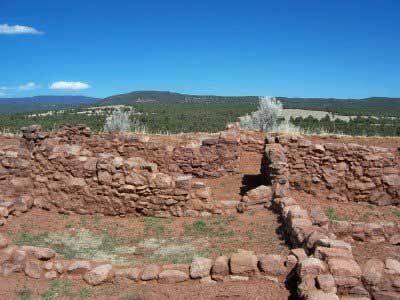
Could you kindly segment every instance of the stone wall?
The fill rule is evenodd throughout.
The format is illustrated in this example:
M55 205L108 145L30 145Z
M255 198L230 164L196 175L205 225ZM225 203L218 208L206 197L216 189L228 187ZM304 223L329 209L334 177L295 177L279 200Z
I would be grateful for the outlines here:
M356 241L360 242L377 243L388 242L393 245L400 245L400 225L393 222L366 223L362 222L338 221L331 221L329 226L332 232L344 239L351 242Z
M315 144L305 137L299 137L283 135L274 137L270 136L267 140L273 141L282 147L282 152L285 156L290 185L296 189L315 194L326 194L328 199L346 202L348 201L367 202L378 205L400 205L400 158L398 153L391 152L388 148L370 147L354 144L335 143ZM278 147L273 143L267 143L267 147ZM270 172L264 166L264 173Z
M1 137L4 142L0 146L0 202L15 202L22 196L28 195L33 198L34 205L48 209L55 209L61 212L92 213L101 213L109 215L123 215L128 213L159 216L196 216L222 212L218 205L210 197L210 189L192 178L218 177L238 172L239 162L239 145L240 137L238 131L233 128L215 135L202 136L188 144L174 137L163 137L140 135L131 135L93 134L88 127L80 126L66 126L60 131L53 133L43 132L38 125L23 129L23 138L13 137L7 138Z
M374 243L384 242L388 237L393 245L399 245L398 225L389 223L381 224L365 224L345 222L330 222L320 207L313 207L309 214L297 201L290 197L290 159L287 155L287 138L284 143L282 138L268 137L262 171L272 179L273 194L272 207L281 215L287 237L293 247L302 247L291 251L297 256L298 293L300 297L307 299L339 299L337 295L345 296L353 299L398 299L400 295L400 261L393 258L387 258L383 261L379 259L372 259L367 261L360 266L354 258L351 245L346 241L354 239L354 233L360 240ZM296 138L289 138L290 143L303 143ZM308 145L310 151L315 151L315 146ZM322 153L322 149L317 145L318 153ZM367 170L370 164L366 164Z
M239 164L239 147L240 137L238 131L234 129L224 131L219 134L200 136L190 141L185 143L184 139L179 139L179 136L161 137L139 134L92 134L89 129L83 126L65 126L63 129L47 137L41 141L35 138L36 133L25 133L24 137L38 149L38 147L47 151L59 151L54 147L65 147L77 145L96 155L103 153L107 153L125 158L134 157L141 157L150 162L156 163L160 171L165 173L188 174L201 178L214 177L219 177L224 175L238 172Z

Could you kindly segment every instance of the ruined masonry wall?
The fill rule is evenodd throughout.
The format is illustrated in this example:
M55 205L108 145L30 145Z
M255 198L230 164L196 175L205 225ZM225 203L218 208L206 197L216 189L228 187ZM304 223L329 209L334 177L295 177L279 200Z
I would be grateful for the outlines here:
M239 157L239 134L233 130L229 130L203 140L199 146L171 146L161 142L152 141L149 136L115 135L95 135L87 128L83 126L78 127L68 126L58 132L51 134L41 131L40 127L33 126L24 129L22 138L2 138L3 142L0 147L0 191L2 206L15 205L23 197L29 197L36 206L66 212L74 212L82 214L100 213L112 215L138 214L160 216L195 216L222 213L220 206L211 199L210 189L192 177L218 177L238 171Z
M268 138L281 145L287 166L290 185L296 189L315 194L326 191L329 200L367 202L378 205L400 205L400 158L398 153L393 153L388 148L370 147L354 144L334 143L316 144L305 138L282 135ZM264 173L269 171L264 168ZM271 147L268 143L266 147Z

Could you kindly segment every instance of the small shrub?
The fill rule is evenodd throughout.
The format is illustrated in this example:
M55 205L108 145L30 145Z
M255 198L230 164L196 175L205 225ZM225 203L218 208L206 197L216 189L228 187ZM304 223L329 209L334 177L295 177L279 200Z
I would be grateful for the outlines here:
M30 289L26 287L25 286L22 290L16 291L16 299L19 300L31 300L32 298L32 293Z
M65 226L66 229L70 229L74 227L74 224L72 223L67 223Z
M192 224L193 231L194 231L199 234L203 234L207 232L208 228L208 227L205 221L201 220L197 221Z
M109 132L128 132L132 131L137 132L145 132L145 127L141 123L139 119L133 115L131 111L124 111L121 109L115 109L111 115L107 117L105 123L104 127L104 131Z
M393 214L399 218L400 218L400 211L394 211Z
M240 125L244 128L254 129L262 131L271 131L277 126L279 118L282 116L283 108L282 103L274 97L265 96L267 97L259 97L259 103L257 111L245 116L240 118Z
M327 216L330 221L336 221L340 219L338 217L335 209L331 207L329 207L328 209L327 207L326 214Z
M90 289L87 287L82 287L79 291L79 297L81 300L85 300L89 299L90 293Z

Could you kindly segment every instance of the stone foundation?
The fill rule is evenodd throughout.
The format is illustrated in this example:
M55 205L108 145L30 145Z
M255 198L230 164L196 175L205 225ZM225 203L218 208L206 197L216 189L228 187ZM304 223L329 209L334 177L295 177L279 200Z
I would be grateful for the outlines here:
M273 144L267 144L267 147L280 147L280 155L284 155L288 173L288 181L293 188L314 194L324 191L328 194L328 199L343 202L353 201L360 202L367 202L378 205L400 205L400 157L398 153L392 152L385 148L370 147L354 144L335 143L315 144L305 137L279 135L267 137ZM267 174L269 171L265 165L264 170Z
M298 202L290 197L291 166L285 146L288 142L293 143L304 144L300 139L289 137L268 137L267 142L263 167L264 174L268 175L271 179L274 193L273 206L277 212L281 214L289 241L295 247L301 247L305 252L298 250L300 259L297 265L297 272L299 279L298 290L301 297L308 299L338 299L337 295L345 296L349 299L395 299L400 298L399 282L400 278L400 261L392 258L387 258L384 263L379 260L369 260L361 267L354 259L351 245L338 237L356 232L358 237L369 242L382 242L391 234L391 239L397 239L398 224L355 224L348 222L330 222L324 212L318 207L313 208L309 214L306 210L302 209ZM313 146L306 143L309 151L326 155L325 151L319 146ZM388 184L387 195L398 195L398 190L393 191ZM367 170L371 166L368 161L363 165ZM344 236L348 240L350 236ZM378 153L388 153L384 151ZM381 164L383 169L385 164Z

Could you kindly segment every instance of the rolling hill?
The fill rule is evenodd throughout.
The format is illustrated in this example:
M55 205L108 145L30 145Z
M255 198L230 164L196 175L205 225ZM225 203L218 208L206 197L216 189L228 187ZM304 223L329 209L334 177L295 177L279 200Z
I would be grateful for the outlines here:
M56 109L62 109L80 106L85 105L92 104L99 100L98 98L89 97L83 96L33 96L35 97L12 98L0 98L0 113L16 113L38 111L44 111Z
M298 109L315 110L326 111L343 115L369 115L396 116L400 117L400 98L379 97L375 97L360 99L315 98L299 98L277 97L283 104L285 108ZM135 92L111 96L98 101L99 104L106 105L115 105L120 104L131 105L141 103L158 103L162 104L175 103L228 103L232 102L239 103L255 103L259 100L257 96L225 96L203 95L195 95L183 94L165 91L133 91Z
M212 103L225 105L231 103L251 105L249 107L255 107L258 100L258 96L226 96L204 95L194 95L178 93L166 91L135 91L130 93L115 95L102 99L83 96L40 96L20 98L0 98L0 113L20 113L36 111L41 111L70 108L74 108L87 105L116 105L120 104L129 105L150 105L152 106L174 104L195 104L199 105ZM400 98L376 97L361 99L314 98L299 98L277 97L283 104L285 108L325 111L342 115L358 115L395 116L400 117Z
M99 101L103 105L129 104L142 103L152 103L156 102L161 103L207 103L211 102L216 103L224 103L229 101L252 102L256 102L259 98L255 96L226 96L204 95L196 95L184 94L166 91L135 91L129 93L116 95L105 98Z

